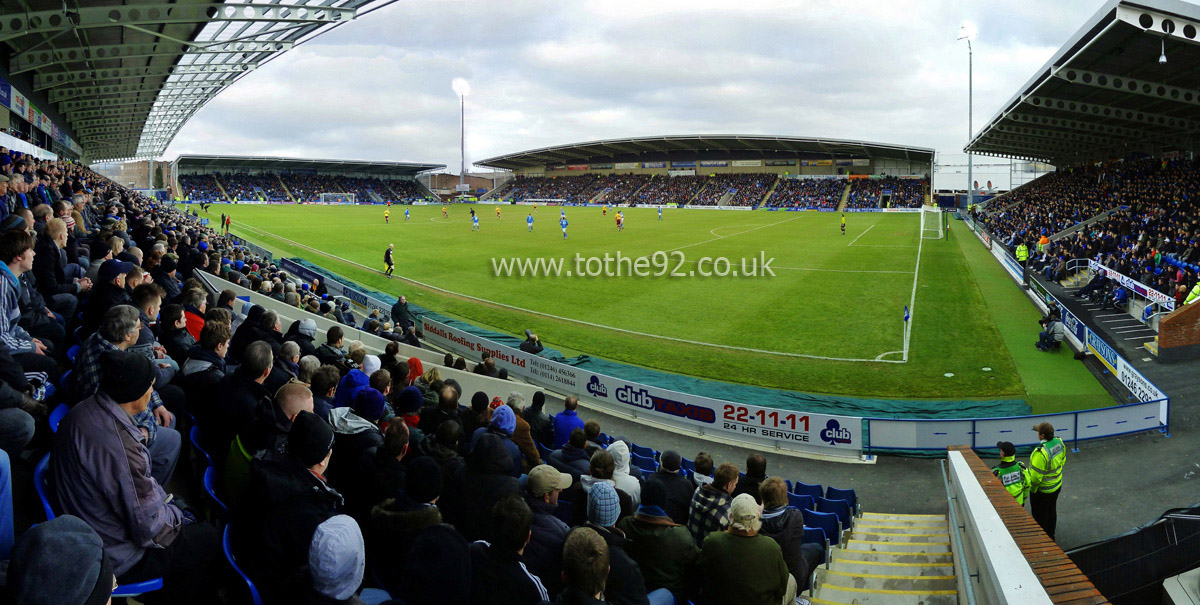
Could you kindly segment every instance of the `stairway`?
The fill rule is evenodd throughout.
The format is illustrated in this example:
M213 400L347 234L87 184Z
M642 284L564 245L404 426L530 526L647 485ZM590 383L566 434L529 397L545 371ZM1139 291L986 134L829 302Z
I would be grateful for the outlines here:
M220 182L216 175L213 175L213 179L216 184L222 195L224 200L234 201L228 194L226 190Z
M856 518L851 535L844 546L830 548L828 565L818 569L815 574L810 600L815 605L954 605L958 603L957 584L945 515L912 515L865 513Z
M844 211L852 185L852 181L848 180L847 179L847 183L843 191L838 205L836 209L837 212L841 212Z
M783 179L777 176L766 194L760 200L753 204L752 208L755 209L767 204Z
M289 200L293 203L299 203L298 201L292 194L282 179L282 178L276 175L276 179L277 179L283 191Z

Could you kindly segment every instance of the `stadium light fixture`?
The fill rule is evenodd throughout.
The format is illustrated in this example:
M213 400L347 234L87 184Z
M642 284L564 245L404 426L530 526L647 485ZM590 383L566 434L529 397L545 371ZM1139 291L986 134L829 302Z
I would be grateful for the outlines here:
M1165 37L1160 40L1161 44L1161 53L1157 63L1161 64L1167 64L1167 58L1165 54Z
M453 90L460 98L460 158L461 162L460 173L460 180L458 192L461 196L466 190L465 175L465 97L470 94L470 84L465 78L457 77L452 80L451 85Z
M958 40L967 42L968 48L968 96L969 100L968 109L968 146L974 134L973 129L973 51L972 42L978 33L973 23L968 21L960 25ZM968 180L967 187L968 191L967 204L969 209L974 203L974 195L975 189L973 179L973 153L968 149Z

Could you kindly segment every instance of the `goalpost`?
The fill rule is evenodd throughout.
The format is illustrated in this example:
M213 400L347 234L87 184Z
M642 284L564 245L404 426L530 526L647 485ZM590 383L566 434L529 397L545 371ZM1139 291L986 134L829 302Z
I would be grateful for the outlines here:
M922 206L921 213L921 235L922 239L943 239L945 236L943 224L943 213L938 207Z
M318 201L322 204L356 204L356 194L352 193L321 193Z

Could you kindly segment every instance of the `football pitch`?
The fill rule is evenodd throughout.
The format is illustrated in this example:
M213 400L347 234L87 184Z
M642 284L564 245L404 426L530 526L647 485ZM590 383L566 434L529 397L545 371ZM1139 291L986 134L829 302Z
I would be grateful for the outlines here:
M450 205L445 219L439 206L393 206L388 224L380 206L241 206L214 206L212 213L231 212L234 233L286 256L300 256L379 291L406 296L414 304L514 335L532 328L547 346L686 375L800 391L879 398L1027 399L1037 412L1111 405L1112 400L1083 366L1063 355L1028 356L1036 337L1037 315L1014 286L976 275L992 258L969 260L973 253L987 254L954 219L945 239L921 239L920 214L846 213L846 235L841 234L838 213L693 210L665 209L624 209L625 228L618 232L611 210L606 217L599 207L565 207L569 238L562 238L558 207L499 206L485 205ZM395 243L396 279L382 276L384 248ZM479 213L479 231L472 230L469 208ZM561 259L561 269L546 276L548 265ZM997 290L988 301L980 288ZM1006 314L1018 314L1023 320L1014 324Z

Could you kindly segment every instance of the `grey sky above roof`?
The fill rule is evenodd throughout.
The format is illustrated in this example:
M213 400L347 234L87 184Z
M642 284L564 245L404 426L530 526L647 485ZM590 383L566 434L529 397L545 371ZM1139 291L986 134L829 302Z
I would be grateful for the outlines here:
M582 141L713 132L871 141L957 153L967 144L967 49L956 39L960 23L971 20L980 32L974 43L975 125L978 130L1103 4L1099 2L955 2L947 0L887 1L856 3L764 0L735 6L727 2L513 1L502 3L432 0L416 3L398 2L296 48L241 79L194 115L165 153L168 159L182 153L250 154L442 163L458 171L458 101L450 82L456 76L468 79L472 93L466 98L467 161Z

